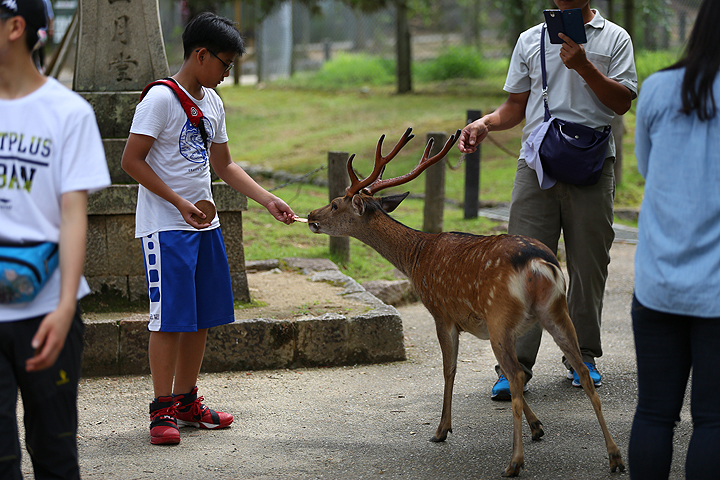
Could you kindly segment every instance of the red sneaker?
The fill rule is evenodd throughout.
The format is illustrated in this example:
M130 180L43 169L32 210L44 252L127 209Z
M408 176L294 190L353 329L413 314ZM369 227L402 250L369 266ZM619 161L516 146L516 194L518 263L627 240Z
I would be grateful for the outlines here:
M159 397L153 401L150 405L149 411L151 420L150 430L151 434L151 444L177 444L181 441L177 423L177 402L170 396L166 397Z
M175 395L172 397L177 404L177 422L178 426L190 426L207 429L227 428L233 421L233 416L228 413L214 411L202 403L204 397L196 395L198 390L195 386L190 393Z

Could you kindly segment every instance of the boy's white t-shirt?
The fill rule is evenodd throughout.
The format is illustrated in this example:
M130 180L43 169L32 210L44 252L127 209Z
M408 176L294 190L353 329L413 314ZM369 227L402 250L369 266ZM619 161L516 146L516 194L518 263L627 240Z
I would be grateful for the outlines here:
M61 194L73 191L93 191L104 188L111 183L102 142L94 111L87 101L52 78L48 78L43 86L25 97L9 100L0 99L0 243L13 244L35 242L59 242L61 215ZM13 321L44 315L54 310L59 302L60 272L58 268L32 302L5 305L0 303L0 321ZM78 300L90 292L86 280L82 277L78 292Z
M202 200L212 200L209 154L205 148L198 128L192 125L174 92L168 86L158 85L151 88L136 108L130 133L150 136L156 139L145 160L162 181L183 198L193 203ZM177 230L198 231L193 227L187 224L180 213L173 205L141 185L138 194L135 237L139 238L161 231ZM199 100L190 97L203 113L206 130L208 134L208 142L223 143L228 142L223 102L214 90L203 87L203 98ZM216 214L209 229L220 227Z

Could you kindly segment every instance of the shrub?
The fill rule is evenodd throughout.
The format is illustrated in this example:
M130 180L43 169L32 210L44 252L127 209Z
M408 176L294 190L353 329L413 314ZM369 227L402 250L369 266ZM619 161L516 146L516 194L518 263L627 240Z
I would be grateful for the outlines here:
M450 79L461 78L477 79L484 77L487 73L487 68L480 53L475 48L467 47L454 46L449 48L436 59L414 65L415 69L415 74L420 81L441 81Z
M309 84L316 88L326 88L331 89L360 86L378 86L392 84L395 80L395 66L393 61L364 54L353 54L342 52L338 52L333 59L323 64L320 70L310 78Z

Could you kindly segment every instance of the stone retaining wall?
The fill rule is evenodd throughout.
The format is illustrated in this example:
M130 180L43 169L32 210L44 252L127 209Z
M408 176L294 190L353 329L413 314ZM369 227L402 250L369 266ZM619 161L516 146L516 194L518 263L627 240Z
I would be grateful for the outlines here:
M326 281L345 287L342 294L373 307L369 312L351 318L336 314L326 314L319 317L303 317L296 319L239 319L234 323L210 329L202 368L203 372L233 371L378 363L406 360L402 321L396 309L383 303L350 278L337 271L324 271L311 274L308 278L313 281ZM139 314L123 319L87 322L82 372L82 376L149 374L147 347L149 337L146 314Z

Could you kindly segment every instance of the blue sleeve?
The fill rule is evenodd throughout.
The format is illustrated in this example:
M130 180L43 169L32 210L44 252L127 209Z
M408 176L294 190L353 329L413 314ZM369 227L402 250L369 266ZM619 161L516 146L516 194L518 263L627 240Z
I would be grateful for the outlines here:
M654 82L652 76L643 83L637 103L635 129L635 150L638 172L645 178L647 177L649 153L652 146L649 129L649 106L652 102L653 86Z

